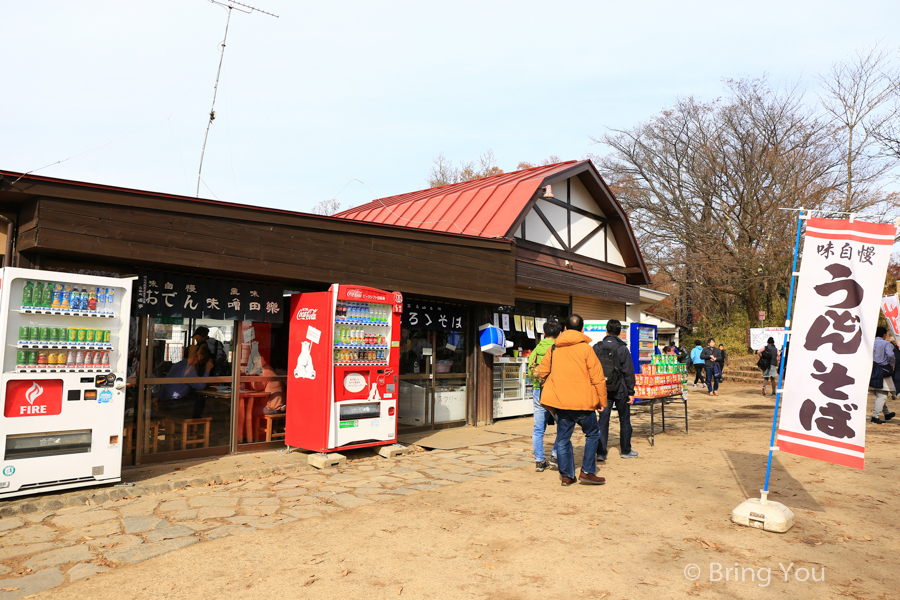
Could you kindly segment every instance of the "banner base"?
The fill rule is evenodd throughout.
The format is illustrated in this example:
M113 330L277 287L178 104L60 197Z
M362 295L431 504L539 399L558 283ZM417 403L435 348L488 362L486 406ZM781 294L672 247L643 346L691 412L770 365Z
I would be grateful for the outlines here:
M751 498L744 501L732 511L732 521L737 524L756 528L771 532L784 533L790 530L794 524L794 513L781 503L767 500L767 492L761 490L761 498Z

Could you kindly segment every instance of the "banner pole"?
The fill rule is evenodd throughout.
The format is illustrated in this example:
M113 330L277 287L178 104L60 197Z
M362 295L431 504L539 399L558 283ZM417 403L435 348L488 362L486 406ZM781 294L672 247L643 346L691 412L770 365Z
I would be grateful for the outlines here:
M785 326L785 332L783 340L779 369L778 383L776 390L776 400L771 433L764 487L762 491L763 503L768 492L770 476L779 412L780 401L782 393L782 383L788 340L791 329L791 320L795 281L797 277L797 265L802 224L804 211L802 208L798 213L798 220L794 251L791 280Z

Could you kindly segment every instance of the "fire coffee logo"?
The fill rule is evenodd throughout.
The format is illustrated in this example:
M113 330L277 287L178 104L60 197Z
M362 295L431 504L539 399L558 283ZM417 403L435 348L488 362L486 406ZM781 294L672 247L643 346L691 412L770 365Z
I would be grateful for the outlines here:
M27 402L31 405L33 405L35 400L43 394L43 388L37 382L33 382L31 388L27 391L25 395Z
M302 308L298 311L296 319L299 320L316 320L317 316L317 309L306 308Z
M4 417L22 417L58 415L61 413L63 385L62 380L54 379L45 379L40 381L30 380L16 380L8 381L6 387L6 396L4 408Z

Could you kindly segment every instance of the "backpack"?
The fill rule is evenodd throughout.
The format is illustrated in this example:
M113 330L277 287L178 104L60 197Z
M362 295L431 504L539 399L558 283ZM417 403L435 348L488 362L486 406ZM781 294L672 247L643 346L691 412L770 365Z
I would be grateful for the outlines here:
M602 341L595 344L594 349L596 355L601 364L606 380L606 385L608 394L617 394L620 390L621 384L624 378L624 374L618 364L615 353L619 346L611 347L606 346Z
M757 365L757 367L764 371L768 370L771 365L771 355L767 346L760 355Z

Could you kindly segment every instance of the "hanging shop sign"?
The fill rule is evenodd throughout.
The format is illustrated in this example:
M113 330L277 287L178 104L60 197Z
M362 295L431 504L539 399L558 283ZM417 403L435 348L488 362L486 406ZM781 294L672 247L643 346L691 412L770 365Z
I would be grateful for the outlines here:
M401 317L401 328L413 330L431 330L462 331L465 312L465 307L432 302L411 300L405 300Z
M895 226L857 221L811 218L807 223L796 302L800 309L792 320L789 354L789 365L783 387L783 403L778 430L778 449L789 453L861 469L864 465L868 389L873 368L873 350L882 290L896 232Z
M282 306L282 285L248 281L223 279L193 275L142 269L139 273L136 296L136 314L164 317L198 318L276 323L283 323Z

